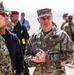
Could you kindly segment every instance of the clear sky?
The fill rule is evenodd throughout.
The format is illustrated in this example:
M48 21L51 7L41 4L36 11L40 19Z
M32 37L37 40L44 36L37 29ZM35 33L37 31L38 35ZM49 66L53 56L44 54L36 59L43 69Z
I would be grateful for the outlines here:
M73 9L74 1L74 0L0 0L1 1L3 1L3 3L6 9L11 10L17 10L21 12L23 11L28 13L32 12L36 12L36 10L42 8L46 8L47 7L52 9L54 13L55 12L59 13L62 12L74 12L74 7Z

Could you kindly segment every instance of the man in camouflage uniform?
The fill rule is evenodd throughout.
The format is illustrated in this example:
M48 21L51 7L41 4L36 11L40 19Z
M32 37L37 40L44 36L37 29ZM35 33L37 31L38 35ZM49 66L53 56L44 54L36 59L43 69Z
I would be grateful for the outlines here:
M15 35L11 33L6 29L5 30L6 25L5 20L6 22L6 12L4 8L2 1L0 4L0 75L24 75L24 60L23 55L20 44L19 43L18 39ZM12 65L11 63L12 61ZM13 68L13 72L12 70Z
M63 26L63 30L67 32L68 36L69 35L73 42L74 42L74 39L71 38L74 38L73 34L74 36L74 26L73 17L74 16L70 15L68 17L68 22Z
M67 34L67 33L61 30L57 29L57 28L52 26L52 14L51 9L47 8L42 9L38 10L37 9L38 18L37 18L42 28L40 29L29 38L26 48L25 54L26 58L25 56L24 58L30 67L35 66L36 68L33 74L34 75L62 75L66 72L64 72L64 67L66 63L71 63L72 61L72 57L73 57L72 53L74 50L73 43Z
M61 26L61 28L62 30L64 26L68 21L68 13L64 13L62 17L64 21Z

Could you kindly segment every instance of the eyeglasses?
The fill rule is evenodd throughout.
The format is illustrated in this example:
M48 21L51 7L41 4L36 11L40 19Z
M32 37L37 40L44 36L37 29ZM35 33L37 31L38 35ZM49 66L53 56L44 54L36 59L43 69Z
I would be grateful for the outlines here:
M4 12L0 13L0 16L1 14L4 18L6 15L6 14L7 13Z

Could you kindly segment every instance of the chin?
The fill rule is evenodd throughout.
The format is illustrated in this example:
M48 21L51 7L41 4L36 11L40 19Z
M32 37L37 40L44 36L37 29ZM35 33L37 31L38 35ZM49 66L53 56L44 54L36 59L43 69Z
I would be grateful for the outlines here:
M48 26L46 26L44 27L49 29L51 27Z

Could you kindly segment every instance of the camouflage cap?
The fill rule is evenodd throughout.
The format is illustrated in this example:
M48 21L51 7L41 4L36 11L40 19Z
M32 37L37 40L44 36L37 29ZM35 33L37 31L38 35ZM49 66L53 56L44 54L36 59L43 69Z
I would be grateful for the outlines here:
M45 9L41 9L37 10L37 13L38 17L48 16L52 16L52 14L51 9L47 8L43 8Z
M8 12L7 9L6 11L3 5L3 2L0 2L0 13L3 12Z

